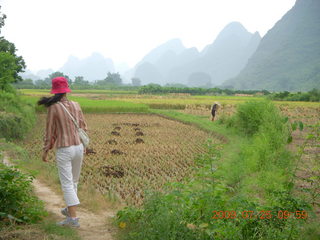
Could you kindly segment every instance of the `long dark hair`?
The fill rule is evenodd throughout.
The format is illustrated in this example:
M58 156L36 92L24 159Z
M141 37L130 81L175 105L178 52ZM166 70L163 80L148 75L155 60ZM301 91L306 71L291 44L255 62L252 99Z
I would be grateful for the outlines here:
M43 106L48 107L57 102L61 100L65 93L58 93L51 97L43 97L36 103L39 105L45 105Z

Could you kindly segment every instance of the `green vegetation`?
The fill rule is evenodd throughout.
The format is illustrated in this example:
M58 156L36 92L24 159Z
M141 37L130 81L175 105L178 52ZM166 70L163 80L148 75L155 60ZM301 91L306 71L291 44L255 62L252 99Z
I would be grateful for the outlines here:
M157 84L148 84L150 85L142 86L139 90L139 94L158 94L179 93L185 93L193 95L225 95L244 94L248 94L253 95L259 93L265 95L271 94L269 92L265 90L261 91L253 90L232 90L228 89L212 88L199 88L193 87L195 88L183 87L163 87Z
M152 95L137 95L137 92L131 91L128 92L124 91L98 90L75 90L70 94L68 96L71 100L80 101L85 112L95 112L95 103L98 103L97 110L99 113L118 112L149 112L148 108L153 109L171 109L182 110L190 107L193 108L199 107L208 109L208 114L214 101L218 101L224 106L230 104L235 105L251 100L260 100L264 97L244 96L191 96L169 95L162 96ZM49 90L41 90L23 89L18 92L22 94L21 98L34 106L39 98L42 96L48 96ZM316 107L320 105L315 102L305 102L275 101L276 105L291 106ZM42 112L46 110L42 107L36 107L38 112ZM98 102L94 100L98 98Z
M103 80L97 81L96 85L100 85L104 86L102 85L109 86L118 86L122 85L122 80L119 73L112 73L108 72L107 77Z
M320 21L319 17L320 5L320 1L306 0L304 1L297 1L294 7L284 15L264 37L256 51L248 61L246 67L242 70L238 76L225 82L223 86L231 86L237 89L266 89L270 91L309 91L314 88L319 88L320 82L320 46L318 40L320 36Z
M0 37L0 91L4 91L13 92L14 90L11 85L11 83L16 82L22 80L22 78L17 74L21 72L22 72L25 67L25 63L22 57L21 56L17 56L16 53L17 49L16 49L14 44L8 41L3 37ZM6 18L6 16L0 12L0 31L1 33L1 29L4 25L4 21Z
M271 102L265 101L240 103L237 113L232 120L228 119L223 120L228 123L229 129L216 123L211 126L199 117L162 111L161 113L192 124L198 124L204 129L227 133L228 144L224 146L217 144L208 143L209 153L196 159L197 172L193 178L187 179L188 184L174 183L169 184L163 193L150 193L142 209L128 207L118 212L117 221L120 227L126 229L123 239L187 239L298 239L304 225L304 220L295 218L305 218L305 211L311 211L309 205L292 194L295 159L285 147L290 136L290 128L286 119L280 115L277 109ZM284 211L296 212L290 217L284 217ZM250 217L252 212L257 217Z
M149 107L145 104L126 102L114 100L94 100L83 97L77 97L67 96L70 100L78 102L81 106L83 112L88 113L111 113L132 112L132 113L139 112L147 112L149 111ZM37 112L44 112L47 110L42 106L36 106L38 99L39 101L39 97L25 96L20 97L26 102L34 106L35 106Z
M227 130L221 126L216 124L212 124L212 122L208 121L207 118L202 118L198 116L187 114L186 114L171 110L164 110L152 109L151 112L157 114L176 120L180 121L184 123L189 124L196 126L205 131L210 133L214 136L219 138L223 141L226 142L228 138L228 137L232 132L233 131ZM232 135L232 137L237 138L236 136Z
M34 108L30 105L24 103L18 96L13 93L8 92L0 91L0 138L4 138L8 140L19 139L23 138L28 131L32 128L35 122L35 115Z
M22 138L27 131L31 128L34 122L33 109L26 105L21 102L19 98L16 97L15 91L11 84L12 83L17 81L22 80L18 73L22 72L25 67L24 61L22 57L16 55L17 50L14 44L8 41L2 37L0 37L0 138L5 138L9 140L16 138ZM4 24L4 20L7 17L0 12L0 31Z
M20 225L19 226L15 225L6 226L5 228L0 229L0 240L29 240L31 239L36 240L52 239L67 240L79 240L81 239L77 233L75 229L57 226L55 223L55 219L53 215L49 215L48 217L39 223L36 224Z
M99 90L95 89L74 89L71 94L84 94L86 95L91 94L96 95L94 94L110 96L119 95L126 95L137 94L138 92L139 91L131 90L109 90L103 89ZM18 92L25 95L38 96L48 95L50 93L50 89L49 88L45 89L35 89L21 88L23 89L19 89Z
M306 92L302 93L302 92L295 93L291 93L287 91L277 93L273 93L268 96L269 98L273 100L288 101L301 101L316 102L320 102L320 90L314 88L313 90Z
M21 173L20 171L12 167L8 167L1 163L0 164L0 225L7 223L34 223L42 219L45 214L42 202L37 199L33 194L31 183L33 178L31 175Z
M40 225L40 229L45 232L47 238L49 235L49 240L51 236L52 238L53 239L72 240L79 240L81 239L78 235L75 229L64 227L57 226L55 222L51 220L52 221L45 221Z
M85 80L83 76L75 76L74 81L62 72L56 71L58 72L54 72L44 79L39 79L35 81L31 79L25 79L19 82L15 82L14 87L17 89L51 89L51 80L56 77L62 76L68 79L68 82L71 89L98 89L103 90L107 89L112 90L125 90L130 91L138 90L140 84L140 80L136 78L132 78L132 84L124 84L119 73L110 73L109 71L105 79L92 82Z
M120 101L112 100L92 100L84 98L76 97L71 97L70 99L78 102L81 106L83 111L87 113L99 113L130 112L148 112L149 107L145 104L139 103L133 103Z
M25 149L14 144L0 140L0 153L5 151L11 162L17 165L23 171L21 172L16 168L6 166L0 163L0 239L6 239L29 240L29 239L40 240L47 239L76 240L80 239L75 229L67 228L56 225L56 217L52 214L45 212L43 202L39 200L35 197L31 183L35 175L40 171L47 171L49 178L54 179L58 184L59 180L57 174L57 170L55 165L47 164L39 164L39 159L32 161L31 157ZM2 157L0 154L0 162L2 162ZM29 172L28 174L22 172Z
M14 44L8 41L2 37L0 37L0 90L3 91L13 92L14 90L10 84L17 81L22 80L20 76L18 74L20 71L21 73L25 66L24 60L20 57L16 55L16 49Z

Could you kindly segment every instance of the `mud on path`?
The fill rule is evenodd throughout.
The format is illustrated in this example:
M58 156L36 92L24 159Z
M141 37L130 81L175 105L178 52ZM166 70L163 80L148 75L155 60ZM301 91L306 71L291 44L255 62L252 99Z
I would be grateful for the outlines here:
M114 226L111 225L112 218L116 214L111 210L107 210L99 214L95 214L83 208L79 207L77 210L77 215L80 219L80 227L78 230L80 237L84 240L113 240L113 233L116 231ZM64 219L64 216L60 214L61 208L66 207L62 196L60 196L53 191L47 186L36 179L34 179L33 182L35 193L39 199L45 203L45 207L47 211L57 215L57 220L59 221ZM7 165L11 165L9 160L5 155L3 161Z

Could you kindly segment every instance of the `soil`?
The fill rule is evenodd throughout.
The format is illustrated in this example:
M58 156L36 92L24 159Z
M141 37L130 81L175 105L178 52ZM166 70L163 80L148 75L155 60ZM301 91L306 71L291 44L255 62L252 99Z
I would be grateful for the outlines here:
M111 134L115 136L120 136L120 133L115 131L112 131Z
M102 169L103 173L106 177L110 177L121 178L124 176L124 169L120 166L103 166Z
M118 144L116 140L112 139L107 141L108 144L112 144L117 145Z
M115 149L111 151L111 154L116 155L121 155L125 153L119 150Z
M86 155L91 154L95 154L97 153L93 150L95 149L89 148L86 150Z
M138 143L136 144L140 143L144 143L144 140L140 138L137 138L135 141L135 143Z

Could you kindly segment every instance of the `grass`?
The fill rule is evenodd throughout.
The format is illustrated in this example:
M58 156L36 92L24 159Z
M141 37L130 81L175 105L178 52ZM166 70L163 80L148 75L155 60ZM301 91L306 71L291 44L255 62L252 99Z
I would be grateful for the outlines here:
M89 99L85 97L79 97L69 96L68 98L73 101L75 101L79 103L84 113L122 113L126 112L137 113L145 113L149 111L149 107L145 104L137 103L133 103L121 101L113 100L95 100ZM33 96L21 96L22 99L26 102L36 107L37 112L44 112L46 111L44 107L42 106L36 106L36 104L39 99L39 97Z
M123 102L130 104L143 104L143 105L153 109L184 109L190 105L197 106L205 106L206 108L210 108L215 100L224 105L237 105L249 100L260 100L264 98L263 96L258 97L240 96L202 96L174 95L170 94L166 95L151 95L147 94L143 95L139 95L134 91L99 90L74 90L70 95L70 99L87 99L93 101L94 98L100 106L95 109L92 103L88 102L89 107L88 112L98 111L99 112L126 112L128 111L139 112L137 105L127 105ZM26 100L30 98L30 102L34 104L40 96L50 96L49 90L22 89L18 91L24 95ZM320 103L314 102L303 102L281 101L273 101L277 106L300 107L320 107ZM118 105L116 103L112 103L110 105L105 101L110 101L115 100L123 103ZM72 97L73 94L79 95L83 95L83 97ZM85 106L87 101L81 100ZM111 107L109 110L107 106ZM92 96L93 93L96 96ZM101 100L97 100L98 97ZM142 112L146 112L144 109Z
M118 94L137 94L138 92L139 91L129 90L91 90L87 89L89 90L72 90L72 93L75 94L99 94L108 95L113 94L111 95ZM20 89L16 91L26 95L37 95L41 96L50 94L50 89Z
M180 121L184 123L193 125L205 131L215 135L221 138L221 140L227 141L228 138L232 136L232 137L236 137L236 135L235 134L231 134L231 132L226 130L227 129L223 127L215 122L209 121L209 117L204 117L187 114L171 110L165 110L153 109L149 111L153 112L151 113L162 115L169 118Z
M136 98L124 96L120 96L116 99L124 101L138 103L143 103L148 105L152 108L157 109L185 109L189 105L199 106L201 105L210 108L215 100L223 104L237 104L248 100L248 97L226 96L174 96L166 95L162 96L148 95L138 95Z
M70 97L70 100L73 100L78 102L81 106L83 111L87 113L112 113L133 112L148 112L148 107L146 104L138 103L140 104L134 103L129 103L121 101L111 100L92 100L80 97Z
M67 240L79 240L81 239L76 230L71 228L57 226L56 223L57 219L50 213L49 216L40 223L36 224L26 225L12 225L6 228L0 230L0 239L3 240L31 240L29 239L36 240L52 239Z

